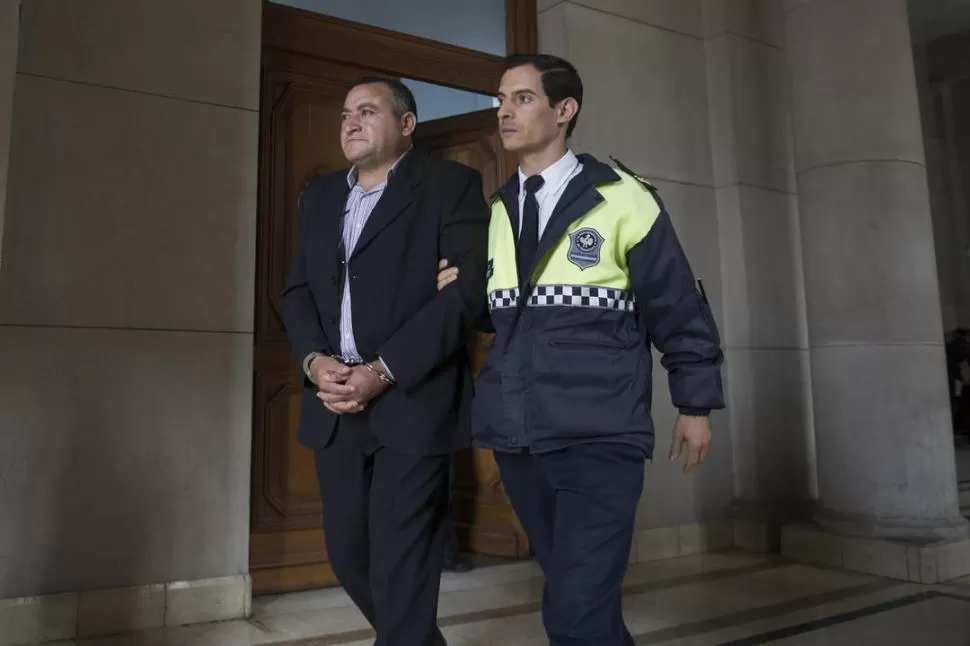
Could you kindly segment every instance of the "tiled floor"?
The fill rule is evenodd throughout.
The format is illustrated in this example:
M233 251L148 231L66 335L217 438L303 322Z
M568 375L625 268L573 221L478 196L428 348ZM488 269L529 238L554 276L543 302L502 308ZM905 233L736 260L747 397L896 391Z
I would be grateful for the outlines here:
M721 553L632 566L626 584L625 615L638 643L692 646L778 644L789 646L811 645L970 646L970 578L944 586L925 587L840 572L827 571L739 553ZM80 646L245 646L293 643L302 646L363 646L373 643L367 624L339 589L256 599L252 620L181 628L167 631L76 642ZM533 563L524 562L481 568L468 573L446 575L442 585L439 622L451 646L535 645L546 644L537 611L542 582Z

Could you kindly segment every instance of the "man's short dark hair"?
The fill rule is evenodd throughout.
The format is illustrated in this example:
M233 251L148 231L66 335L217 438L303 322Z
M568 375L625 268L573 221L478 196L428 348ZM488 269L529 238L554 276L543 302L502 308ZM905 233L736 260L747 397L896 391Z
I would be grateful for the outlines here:
M391 78L376 76L364 76L355 81L352 85L350 89L365 85L378 84L383 85L389 90L390 96L390 101L393 113L398 118L402 117L408 112L412 112L417 119L417 108L414 96L410 89L399 80Z
M506 57L506 70L531 65L537 69L541 75L543 90L548 97L551 107L567 98L573 98L577 103L577 112L567 127L567 138L571 135L576 126L583 101L583 86L582 81L575 67L564 59L549 54L519 54Z

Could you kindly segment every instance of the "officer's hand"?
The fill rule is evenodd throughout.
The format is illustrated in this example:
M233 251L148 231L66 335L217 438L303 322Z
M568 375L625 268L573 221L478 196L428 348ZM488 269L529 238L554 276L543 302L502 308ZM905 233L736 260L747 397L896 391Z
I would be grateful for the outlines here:
M456 281L458 277L459 271L457 267L449 267L448 259L442 259L439 263L439 271L437 279L437 288L439 292L448 285Z
M711 430L709 418L704 416L700 417L695 416L679 415L676 421L670 453L670 461L678 460L682 454L684 445L687 444L688 456L683 469L684 473L692 473L697 466L703 462L708 452L711 440Z

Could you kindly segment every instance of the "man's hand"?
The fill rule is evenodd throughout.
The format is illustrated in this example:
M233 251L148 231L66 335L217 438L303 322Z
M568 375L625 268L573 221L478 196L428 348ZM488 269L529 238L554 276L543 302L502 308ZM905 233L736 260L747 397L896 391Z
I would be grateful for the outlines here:
M355 397L355 390L353 386L346 384L352 373L352 369L328 356L318 356L309 364L310 380L317 386L318 390L317 396L329 410L337 414L358 412L363 409Z
M439 272L437 278L437 288L439 292L448 285L456 281L460 272L457 267L449 267L449 263L447 259L442 259L439 263Z
M669 456L671 461L679 459L682 454L684 443L688 449L688 456L683 470L684 474L693 472L698 465L702 463L708 452L711 440L711 432L710 421L708 417L703 417L679 415L675 424L672 443Z
M385 391L388 385L369 369L363 366L355 366L346 384L354 390L354 402L359 405L359 409L350 412L359 412L364 409L366 405ZM384 372L380 362L370 364L373 369L379 372Z

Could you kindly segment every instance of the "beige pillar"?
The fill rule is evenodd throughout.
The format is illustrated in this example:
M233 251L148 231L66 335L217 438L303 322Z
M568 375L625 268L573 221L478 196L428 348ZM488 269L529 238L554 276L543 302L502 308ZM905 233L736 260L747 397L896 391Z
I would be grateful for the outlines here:
M940 301L919 109L905 0L802 0L787 2L785 20L792 88L795 155L805 272L819 486L817 524L837 535L930 542L966 538L967 526L958 509L952 433L946 389Z
M709 112L721 266L727 407L733 463L733 534L736 547L759 552L778 551L781 526L802 514L816 496L808 362L808 349L795 175L793 169L788 78L781 5L777 2L750 3L733 0L704 0L705 44Z
M96 2L23 1L0 279L0 522L0 560L0 642L35 643L242 617L249 612L249 519L260 44L261 0L100 0ZM17 0L0 0L0 131L10 128L6 29L16 22ZM90 589L112 600L111 607L84 602Z
M0 262L3 256L3 230L6 199L7 179L13 96L16 72L19 23L19 0L0 0Z

